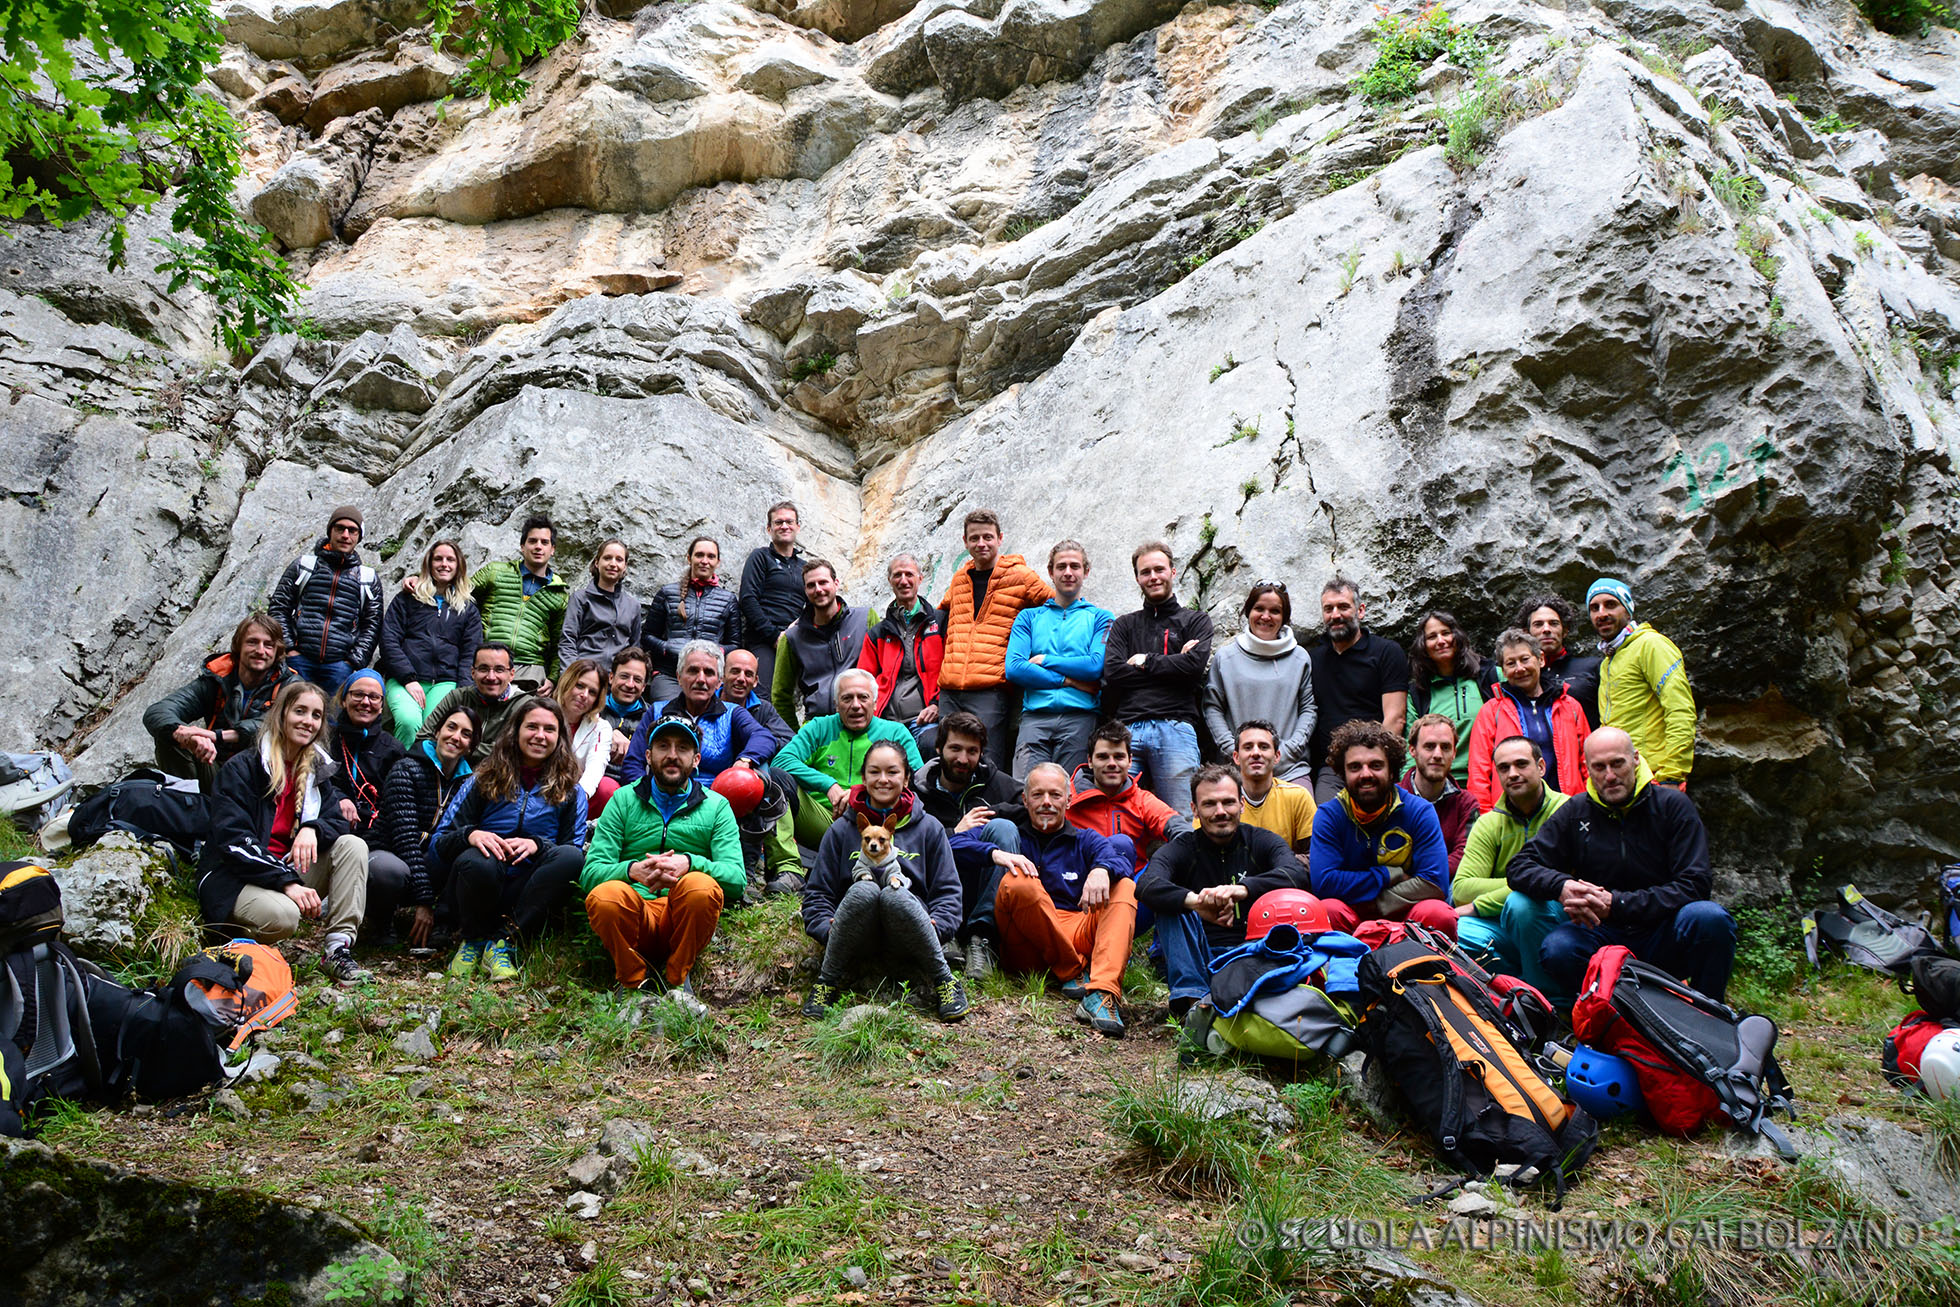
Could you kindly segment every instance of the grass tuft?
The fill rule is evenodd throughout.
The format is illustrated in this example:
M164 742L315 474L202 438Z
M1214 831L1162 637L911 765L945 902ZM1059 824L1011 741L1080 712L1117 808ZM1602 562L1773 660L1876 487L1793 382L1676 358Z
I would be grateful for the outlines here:
M815 1052L826 1067L837 1068L902 1062L928 1045L928 1037L920 1020L903 1007L874 1006L863 1010L848 1009L836 1012L815 1025L805 1039L805 1045ZM857 1014L847 1023L844 1018L853 1010Z
M1135 1159L1157 1172L1168 1187L1183 1196L1226 1195L1249 1184L1265 1151L1265 1140L1257 1128L1237 1115L1211 1119L1188 1103L1182 1092L1187 1081L1179 1074L1160 1071L1144 1079L1116 1084L1105 1113L1113 1131L1130 1141Z

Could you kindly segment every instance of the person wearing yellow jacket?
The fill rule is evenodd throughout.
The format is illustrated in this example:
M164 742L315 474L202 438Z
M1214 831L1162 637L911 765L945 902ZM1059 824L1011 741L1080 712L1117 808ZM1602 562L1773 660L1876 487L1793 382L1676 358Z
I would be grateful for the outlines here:
M1622 580L1602 576L1588 588L1587 606L1603 658L1599 671L1598 696L1601 726L1614 726L1626 731L1660 783L1683 789L1693 766L1697 711L1682 653L1674 643L1634 617L1634 603L1629 586Z

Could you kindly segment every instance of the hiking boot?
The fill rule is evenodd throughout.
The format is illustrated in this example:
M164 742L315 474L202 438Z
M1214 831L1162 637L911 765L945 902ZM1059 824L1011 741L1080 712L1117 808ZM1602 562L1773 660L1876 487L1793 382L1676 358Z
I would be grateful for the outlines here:
M322 953L318 968L332 981L338 984L355 984L372 981L373 973L359 965L352 956L351 946L345 943L334 943Z
M490 942L484 952L484 957L492 982L499 982L514 979L519 975L519 971L512 958L511 949L508 940L498 939Z
M994 948L985 937L975 934L967 941L964 974L968 980L979 982L992 976L998 971L998 961Z
M1091 992L1087 988L1083 977L1078 976L1069 980L1060 982L1058 986L1058 992L1067 1000L1079 1002L1083 1001Z
M800 872L786 871L769 877L765 886L766 892L771 895L800 894L805 886L805 878Z
M1193 1065L1205 1060L1223 1056L1226 1046L1211 1032L1216 1013L1210 1001L1193 1002L1180 1020L1177 1041L1177 1054L1179 1062L1184 1065Z
M447 968L448 975L453 978L467 978L475 974L480 965L487 941L464 940L460 945L456 954Z
M802 1012L805 1017L812 1020L822 1020L841 1001L842 995L841 988L820 979L812 985L803 1005Z
M1076 1019L1093 1027L1098 1033L1114 1038L1123 1037L1125 1026L1115 1003L1110 996L1100 991L1086 991L1074 1014Z
M662 998L698 1016L706 1016L709 1010L706 1004L698 998L691 984L691 978L685 978L676 985L668 986L662 980L650 979L648 986L660 993Z
M957 976L950 976L947 980L941 982L935 987L936 1013L939 1019L945 1022L961 1020L971 1009L961 978Z

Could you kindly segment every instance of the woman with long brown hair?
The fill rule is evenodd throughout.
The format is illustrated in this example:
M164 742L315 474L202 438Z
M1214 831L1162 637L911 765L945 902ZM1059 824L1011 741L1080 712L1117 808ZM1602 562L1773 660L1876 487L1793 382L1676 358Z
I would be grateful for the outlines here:
M1448 718L1456 728L1459 743L1468 741L1469 731L1496 682L1495 669L1479 657L1468 634L1453 613L1433 609L1423 616L1409 650L1410 683L1408 712L1409 738L1414 741L1413 726L1417 719L1431 712ZM1467 783L1469 750L1460 746L1451 772L1458 786Z
M647 690L647 699L659 704L679 694L678 672L680 652L689 641L702 640L721 645L724 655L742 647L742 620L736 594L719 580L719 545L712 537L696 536L687 547L688 570L685 578L662 587L648 609L644 634L646 646L656 656L657 672Z
M532 940L563 903L582 868L587 831L585 794L579 789L580 771L562 709L551 698L531 697L517 708L482 766L465 781L432 835L431 847L438 861L450 869L462 943L449 969L452 976L466 977L485 965L494 981L517 976L511 943Z
M623 582L629 566L628 548L621 539L604 540L591 561L587 583L569 595L558 647L558 660L561 666L583 657L605 667L621 649L640 643L643 619L641 602Z
M295 936L304 918L324 918L326 931L320 967L336 983L370 978L351 956L365 914L369 852L362 839L349 834L336 777L338 766L319 744L327 709L326 693L312 683L294 680L281 690L266 715L256 747L236 755L221 766L212 799L212 832L200 849L199 902L205 921L233 928L265 943Z

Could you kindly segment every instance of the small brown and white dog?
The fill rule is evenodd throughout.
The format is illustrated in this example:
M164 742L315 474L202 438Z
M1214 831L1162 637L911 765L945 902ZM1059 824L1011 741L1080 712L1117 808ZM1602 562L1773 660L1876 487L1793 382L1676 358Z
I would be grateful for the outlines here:
M888 828L871 824L860 826L860 849L854 861L853 879L883 884L893 888L907 888L908 880L900 863L900 856L894 845L892 832Z

